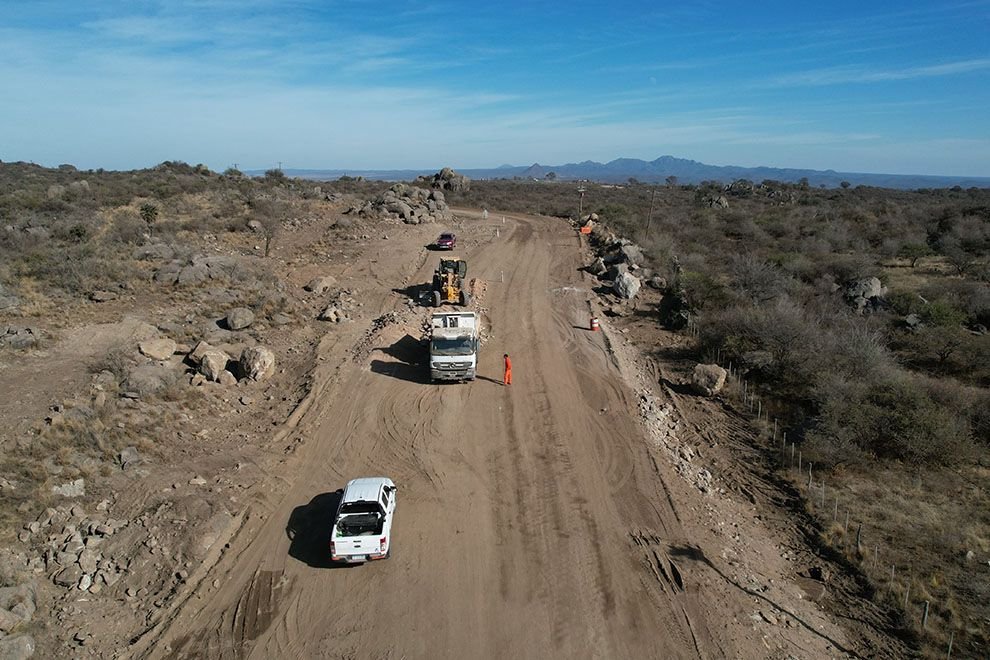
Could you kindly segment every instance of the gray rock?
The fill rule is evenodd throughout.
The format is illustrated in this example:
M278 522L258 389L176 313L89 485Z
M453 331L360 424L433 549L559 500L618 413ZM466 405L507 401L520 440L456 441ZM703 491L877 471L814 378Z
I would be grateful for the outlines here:
M693 371L691 384L695 391L704 396L710 397L715 395L721 391L724 386L727 375L727 371L721 367L715 364L697 364Z
M118 294L114 292L100 290L92 292L89 296L90 300L94 302L109 302L118 299Z
M327 321L335 323L338 323L345 318L344 314L336 305L332 304L322 310L318 316L318 320Z
M868 300L884 296L888 291L877 277L869 277L857 280L848 284L845 288L844 293L845 297L851 301L862 298Z
M202 283L207 280L210 276L208 267L204 264L200 263L198 264L194 263L181 269L176 278L177 285L190 285Z
M0 660L26 660L30 658L34 655L36 646L33 637L28 634L19 634L6 637L0 640Z
M128 446L121 450L118 455L118 460L122 469L127 470L138 465L143 462L143 460L135 446Z
M178 376L169 366L154 363L139 365L129 371L123 390L145 396L157 394L172 385Z
M142 354L152 359L162 361L170 359L174 353L177 347L176 342L168 338L159 338L146 340L139 343L139 349Z
M236 376L232 372L228 370L224 370L221 374L217 382L221 385L225 387L232 387L237 385L238 381Z
M82 477L73 481L52 488L53 494L68 498L81 497L85 495L85 481Z
M247 347L242 353L239 362L241 373L246 377L256 381L264 380L274 373L275 363L275 355L271 350L263 346Z
M638 265L643 263L644 257L641 247L631 243L630 244L624 245L620 248L620 252L625 261L630 264L634 264Z
M273 325L279 326L286 325L292 322L292 317L286 314L282 313L276 313L271 316L271 321Z
M82 570L77 566L70 566L65 568L54 576L53 580L56 585L66 588L71 588L77 586L82 576Z
M332 276L324 276L315 278L306 284L303 288L307 291L319 294L325 293L335 286L337 283L336 279Z
M86 573L92 574L96 572L102 555L94 549L86 548L79 554L78 562L81 569Z
M226 316L225 322L228 329L236 331L249 327L254 321L254 315L252 311L246 308L240 307L229 310Z
M202 354L199 364L199 372L209 380L218 382L221 376L231 359L229 355L221 350L211 348Z
M652 288L658 290L662 290L666 289L667 285L666 279L658 275L654 275L648 279L647 284Z
M170 246L163 244L152 244L136 247L132 253L132 258L136 260L160 260L165 261L174 258L174 251ZM178 273L178 268L173 272Z
M615 281L613 288L617 295L625 299L631 299L636 296L641 286L640 280L635 276L629 273L622 273Z
M199 341L191 352L187 355L187 359L194 365L199 365L204 355L213 348L210 344L205 341Z
M15 614L5 609L0 608L0 633L8 633L18 625L23 623L23 619Z
M617 263L609 268L606 273L605 279L616 280L630 271L627 263Z
M154 281L161 284L172 285L177 283L179 274L182 269L182 264L178 262L170 262L170 263L163 265L155 274L153 278Z
M922 320L919 315L915 314L910 314L905 317L905 323L908 328L913 330L919 328L923 325Z
M604 261L602 257L597 257L592 263L592 264L588 266L588 270L592 275L599 276L605 273L607 269Z
M93 582L91 575L84 573L81 577L79 582L77 588L82 591L86 591L92 586Z

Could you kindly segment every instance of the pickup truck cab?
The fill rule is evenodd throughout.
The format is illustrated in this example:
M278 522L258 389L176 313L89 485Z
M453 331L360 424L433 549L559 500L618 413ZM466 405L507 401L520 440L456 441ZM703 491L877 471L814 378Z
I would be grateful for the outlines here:
M334 518L329 544L330 557L332 561L355 563L387 558L391 549L391 531L395 508L395 496L397 488L390 479L383 477L367 477L350 480L344 490Z

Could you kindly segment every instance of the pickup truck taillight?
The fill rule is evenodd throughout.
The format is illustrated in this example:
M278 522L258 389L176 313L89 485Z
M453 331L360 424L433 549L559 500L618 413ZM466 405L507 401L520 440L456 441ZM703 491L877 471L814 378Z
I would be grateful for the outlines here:
M329 548L331 556L335 555L335 543L332 541L330 541L329 546Z
M380 552L383 553L385 552L385 548L387 539L387 537L381 537L380 540Z

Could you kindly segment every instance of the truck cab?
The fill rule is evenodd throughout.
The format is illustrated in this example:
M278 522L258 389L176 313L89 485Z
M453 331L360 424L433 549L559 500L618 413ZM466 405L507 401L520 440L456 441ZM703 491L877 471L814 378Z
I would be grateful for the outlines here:
M398 487L387 477L368 477L350 480L344 490L332 523L329 545L331 562L362 563L368 561L387 558L391 550L391 531L395 508L395 495Z
M450 312L448 313L436 313L431 316L431 334L429 347L430 373L432 381L470 381L476 378L478 352L480 341L478 313L472 312Z

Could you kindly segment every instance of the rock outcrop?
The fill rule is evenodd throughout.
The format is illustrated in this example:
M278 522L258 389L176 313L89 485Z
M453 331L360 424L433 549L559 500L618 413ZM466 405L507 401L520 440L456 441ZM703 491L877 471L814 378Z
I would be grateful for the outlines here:
M360 208L350 209L363 217L381 219L400 220L407 224L415 224L439 222L444 223L452 221L452 215L441 190L429 190L401 183L397 183L377 197L364 203Z

